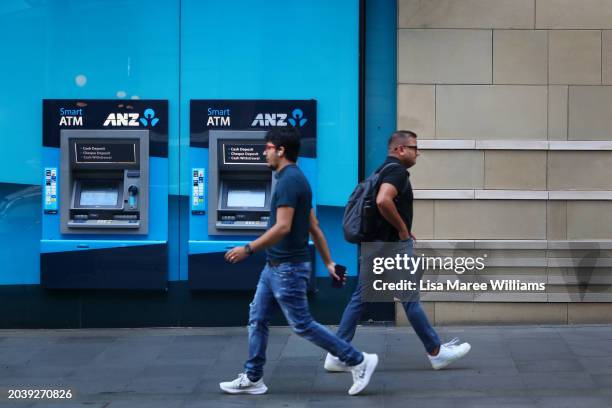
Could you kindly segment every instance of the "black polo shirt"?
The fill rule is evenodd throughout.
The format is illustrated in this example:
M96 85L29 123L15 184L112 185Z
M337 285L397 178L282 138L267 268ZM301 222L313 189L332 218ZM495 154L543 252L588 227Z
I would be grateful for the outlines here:
M394 186L398 192L398 195L394 201L397 209L400 215L410 232L412 230L413 210L413 193L409 178L409 173L406 167L402 165L399 159L389 156L381 166L375 171L380 171L384 166L390 163L397 163L398 165L389 166L380 173L381 183L388 183ZM375 239L390 242L399 241L398 231L379 214L380 220Z
M279 262L311 262L311 257L308 244L312 195L310 186L306 178L297 165L293 164L285 167L275 175L277 181L272 195L270 216L268 224L268 229L276 223L276 212L279 207L287 206L294 209L294 213L290 232L277 243L266 250L267 259Z

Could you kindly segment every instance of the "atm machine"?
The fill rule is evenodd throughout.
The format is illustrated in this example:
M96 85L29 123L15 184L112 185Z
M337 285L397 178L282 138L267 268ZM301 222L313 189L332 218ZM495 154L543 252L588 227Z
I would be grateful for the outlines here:
M191 289L230 290L250 290L255 288L265 261L265 251L251 255L239 264L228 264L222 257L228 249L250 242L266 230L269 218L271 198L276 180L272 171L268 168L263 154L265 146L265 131L234 131L212 130L207 133L209 148L191 147L191 207L189 229L189 284ZM311 163L307 159L303 159L308 174L313 175Z
M265 146L265 131L234 131L212 130L206 133L208 149L192 148L190 236L189 247L189 283L191 289L249 289L254 287L265 260L265 252L254 254L237 266L232 266L224 261L223 254L229 249L249 242L265 231L268 222L272 190L275 180L272 172L267 166L264 154Z
M254 240L266 230L269 218L271 199L276 180L265 159L265 136L274 116L276 125L293 123L301 127L302 146L297 164L305 174L312 188L314 205L316 194L316 101L244 100L192 100L190 106L190 133L189 164L190 196L188 261L188 278L190 290L251 290L255 288L266 259L265 251L257 252L238 264L227 263L223 256L227 250ZM224 120L212 120L212 115L223 115ZM223 122L224 126L206 126L213 122ZM278 112L273 115L259 112ZM314 245L310 244L312 250L314 262Z
M167 122L167 101L85 101L45 100L44 107L43 159L44 163L43 194L43 236L41 242L41 286L52 289L165 289L167 285L167 229L168 207ZM83 119L74 126L67 125L67 121L55 116L67 112L74 113L78 106ZM123 110L128 120L111 125L109 118L121 117ZM158 119L153 126L147 114ZM147 120L133 122L141 116Z
M65 193L60 195L60 226L62 234L89 234L104 235L120 233L127 235L148 233L149 154L148 131L144 130L61 130L61 138L60 191Z
M266 229L269 217L271 194L276 179L272 177L272 171L268 168L264 154L265 147L264 138L266 132L256 131L241 132L211 131L209 135L209 193L208 197L210 212L208 219L208 229L209 235L251 235Z

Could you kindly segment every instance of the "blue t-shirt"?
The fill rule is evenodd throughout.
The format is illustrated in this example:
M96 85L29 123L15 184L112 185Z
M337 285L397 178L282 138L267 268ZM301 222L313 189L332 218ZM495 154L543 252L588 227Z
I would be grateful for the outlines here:
M285 167L275 175L277 180L271 201L271 211L268 225L268 229L276 223L276 214L278 207L288 206L294 209L294 213L290 232L277 243L266 250L268 260L279 262L311 262L311 257L308 244L312 195L310 186L302 171L293 163Z

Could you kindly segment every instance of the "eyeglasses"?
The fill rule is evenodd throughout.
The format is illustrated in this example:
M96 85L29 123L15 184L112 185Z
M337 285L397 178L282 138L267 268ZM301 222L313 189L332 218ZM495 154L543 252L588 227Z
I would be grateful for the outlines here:
M394 148L396 149L393 150L398 150L398 148L402 147L414 150L415 152L418 151L418 147L415 145L400 145Z

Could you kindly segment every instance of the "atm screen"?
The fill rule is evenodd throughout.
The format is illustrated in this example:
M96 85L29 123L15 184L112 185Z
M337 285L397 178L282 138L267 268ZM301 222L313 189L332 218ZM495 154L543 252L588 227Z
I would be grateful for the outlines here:
M265 185L240 186L230 185L228 186L227 197L227 207L240 207L263 208L265 207L266 190Z
M116 206L118 199L118 191L117 187L111 186L87 186L83 185L81 189L79 204L81 206L87 207L96 206Z

